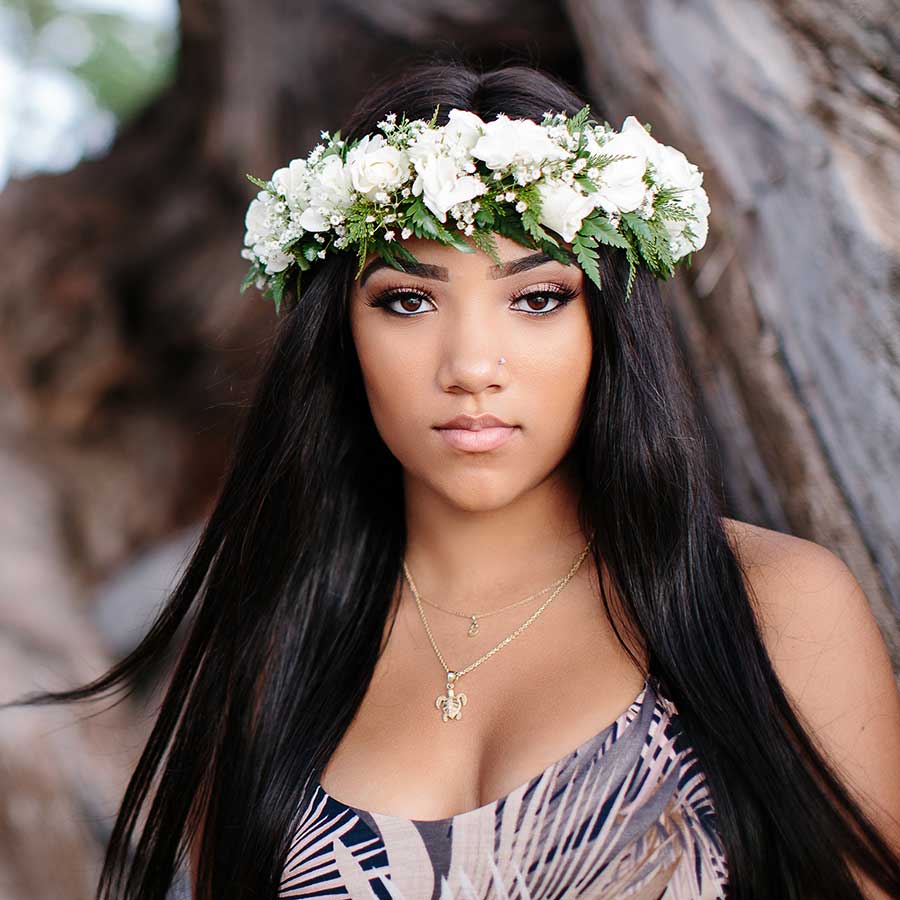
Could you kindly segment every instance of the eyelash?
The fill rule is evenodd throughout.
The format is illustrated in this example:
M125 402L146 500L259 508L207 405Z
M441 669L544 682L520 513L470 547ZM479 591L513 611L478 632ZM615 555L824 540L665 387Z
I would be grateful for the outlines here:
M392 286L386 288L375 295L366 300L368 306L384 308L390 315L406 318L412 318L421 314L417 312L407 313L399 313L389 307L391 303L402 297L409 296L423 297L430 302L434 302L434 298L430 291L423 288L413 288L402 286ZM546 289L524 290L513 297L513 302L534 297L548 297L558 301L557 305L547 312L531 310L520 310L533 317L547 317L561 310L577 295L577 291L565 285L555 284Z

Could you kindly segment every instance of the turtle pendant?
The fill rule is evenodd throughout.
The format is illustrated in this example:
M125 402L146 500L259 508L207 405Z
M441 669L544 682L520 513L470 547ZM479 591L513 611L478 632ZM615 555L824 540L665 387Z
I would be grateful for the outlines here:
M442 710L442 721L446 722L452 719L460 720L462 707L467 704L467 698L465 693L456 693L454 687L457 676L456 672L448 672L446 690L446 694L438 696L435 703L436 707Z

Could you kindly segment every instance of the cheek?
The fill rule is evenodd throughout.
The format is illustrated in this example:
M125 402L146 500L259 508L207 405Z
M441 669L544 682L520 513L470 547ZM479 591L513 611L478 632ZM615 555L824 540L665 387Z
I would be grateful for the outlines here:
M527 351L520 355L515 380L520 382L530 410L535 416L535 423L551 440L565 442L573 437L581 411L591 366L592 346L589 324L586 315L569 319L566 328L550 331L530 342Z
M427 396L431 377L421 351L414 342L397 341L395 336L367 322L364 328L354 328L354 338L367 397L376 427L390 449L396 452L398 443L402 444L404 436L413 433L416 427L421 428L423 416L428 417Z

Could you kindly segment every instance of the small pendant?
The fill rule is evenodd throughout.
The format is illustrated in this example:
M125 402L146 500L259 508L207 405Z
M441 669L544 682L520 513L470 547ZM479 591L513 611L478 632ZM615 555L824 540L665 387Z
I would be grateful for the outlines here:
M436 707L442 710L442 721L446 722L451 719L461 720L461 707L467 704L467 698L465 693L456 693L454 687L457 676L456 672L448 672L446 688L446 695L441 695L436 698Z
M472 615L471 620L472 618L471 624L467 632L468 636L472 637L478 634L479 630L479 625L475 615Z

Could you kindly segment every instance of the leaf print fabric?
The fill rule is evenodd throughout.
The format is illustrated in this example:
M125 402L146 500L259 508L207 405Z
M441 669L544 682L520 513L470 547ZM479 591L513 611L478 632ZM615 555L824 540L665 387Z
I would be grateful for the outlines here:
M317 783L294 835L284 868L280 900L342 896L360 900L535 900L590 898L594 900L711 900L725 897L727 866L705 778L683 732L675 706L646 685L625 712L594 737L504 797L471 811L441 820L411 820L350 807L330 795Z

